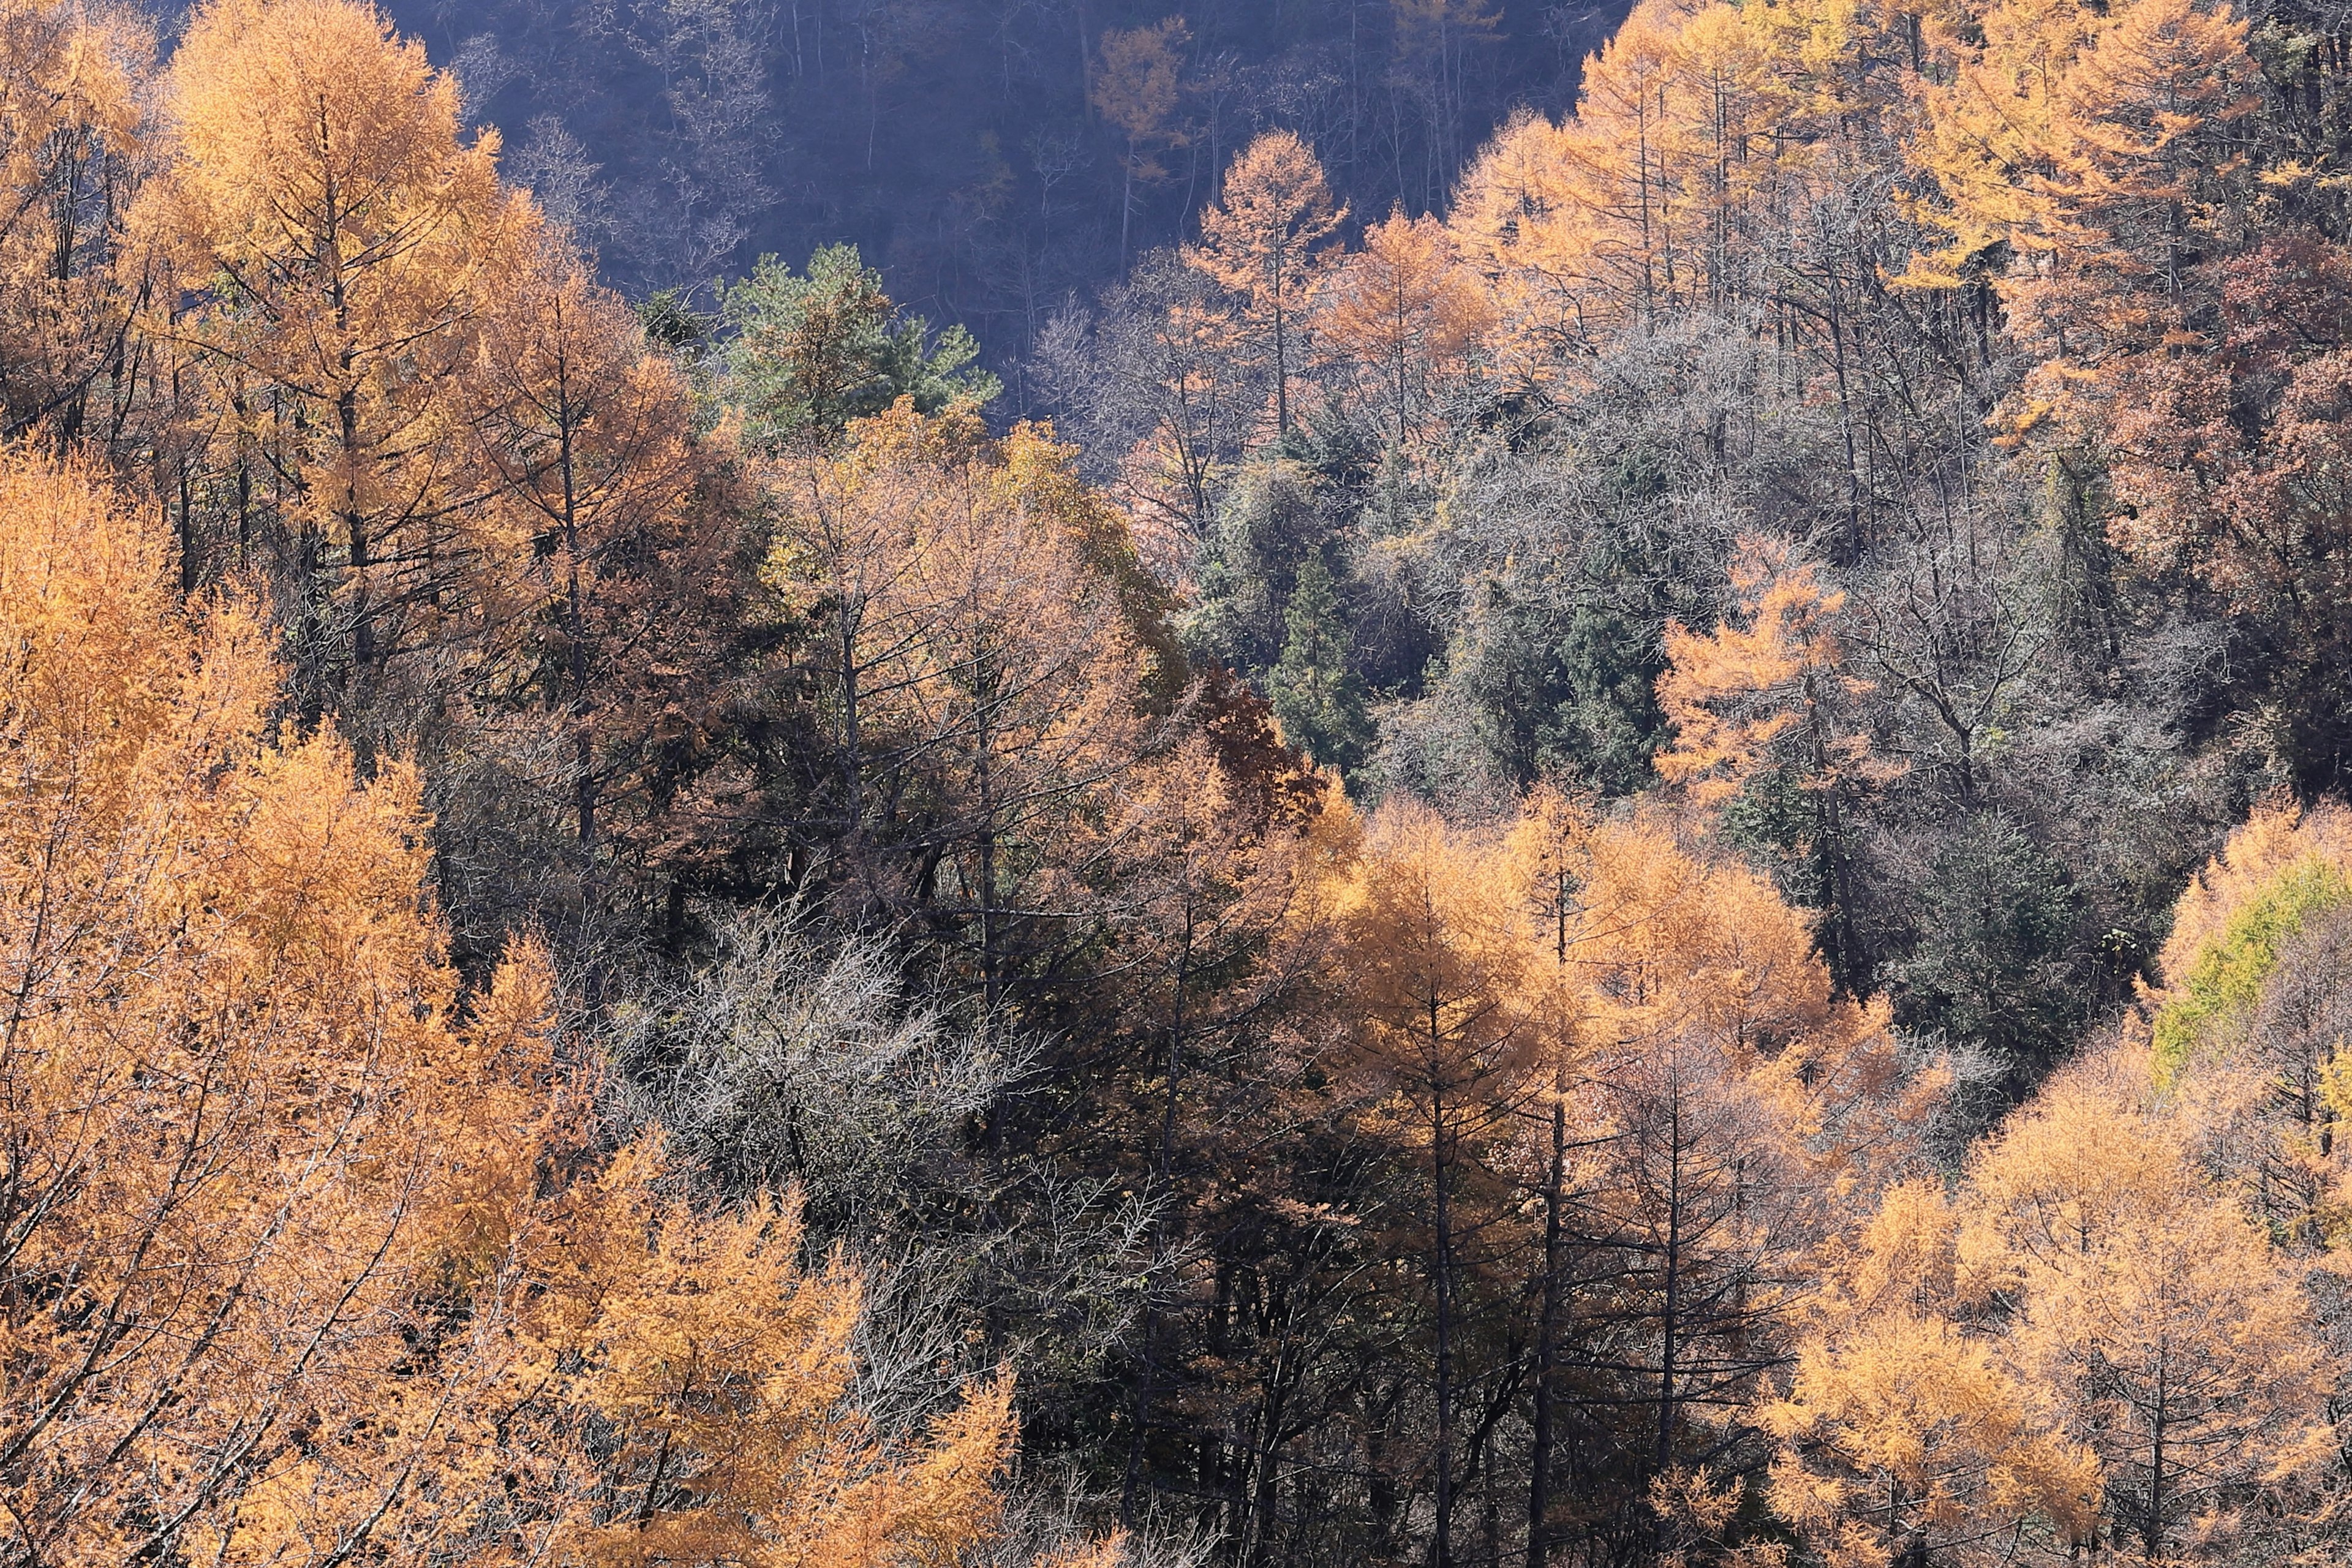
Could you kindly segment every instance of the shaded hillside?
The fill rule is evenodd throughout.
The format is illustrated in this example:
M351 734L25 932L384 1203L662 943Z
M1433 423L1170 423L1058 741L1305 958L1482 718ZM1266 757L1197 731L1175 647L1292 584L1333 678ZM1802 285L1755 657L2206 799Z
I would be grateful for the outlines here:
M1624 13L1622 0L399 0L391 12L467 83L467 111L502 128L513 171L577 221L614 281L629 290L698 283L773 253L797 265L818 245L849 239L882 266L895 296L935 318L966 322L1000 363L1009 363L1059 302L1119 274L1122 198L1133 194L1125 247L1131 254L1176 237L1235 148L1269 125L1294 128L1323 152L1338 191L1363 216L1439 207L1464 163L1517 105L1559 113L1571 101L1579 63ZM1119 34L1180 16L1173 100L1133 152L1121 128L1088 103Z

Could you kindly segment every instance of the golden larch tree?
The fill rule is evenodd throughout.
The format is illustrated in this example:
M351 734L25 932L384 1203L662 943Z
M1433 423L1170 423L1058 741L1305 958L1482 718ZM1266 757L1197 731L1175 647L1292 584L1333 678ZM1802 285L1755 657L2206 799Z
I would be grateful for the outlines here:
M131 8L26 0L0 13L0 188L9 218L0 226L0 431L13 438L39 428L59 442L116 434L88 422L94 406L102 414L108 358L120 351L138 292L140 257L126 245L121 218L152 158L142 132L141 100L153 68L153 28Z
M147 188L136 221L193 303L152 323L156 336L185 346L285 498L300 559L293 591L302 596L307 662L363 672L412 639L409 618L459 587L465 564L485 546L470 534L479 486L464 461L460 399L482 289L537 225L528 201L503 191L495 174L496 135L462 138L456 81L430 68L421 44L397 41L381 15L351 0L216 0L192 17L163 85L165 169Z
M1187 135L1174 116L1182 94L1182 56L1192 38L1183 18L1174 16L1147 27L1106 29L1100 44L1101 62L1089 91L1089 100L1097 114L1125 139L1120 230L1120 266L1125 272L1137 183L1155 184L1169 177L1158 152L1183 145Z
M2112 1542L2128 1542L2147 1563L2224 1560L2263 1514L2266 1503L2326 1463L2334 1446L2326 1411L2329 1382L2314 1310L2294 1266L2192 1163L2184 1129L2140 1110L2095 1084L2062 1079L1979 1152L1970 1169L1963 1258L1980 1283L2013 1302L2004 1327L2004 1352L2059 1433L2095 1452L2104 1474L2103 1525Z
M415 775L389 763L364 787L331 728L301 737L270 721L279 688L260 624L236 602L186 609L166 573L166 536L85 473L16 454L0 463L0 631L17 652L0 677L8 798L0 826L0 972L12 999L0 1036L0 1139L12 1152L0 1291L7 1305L12 1373L0 1405L6 1502L21 1549L59 1565L190 1560L226 1563L761 1562L869 1565L944 1561L989 1532L1013 1429L1003 1381L982 1386L925 1435L886 1431L851 1398L862 1281L846 1266L807 1267L793 1204L763 1197L715 1208L688 1201L657 1139L597 1152L593 1075L554 1042L549 961L522 943L487 990L463 996L429 907Z
M1183 250L1184 259L1241 301L1241 321L1272 371L1277 429L1286 432L1290 425L1289 376L1299 356L1297 339L1323 263L1318 249L1347 216L1344 206L1335 206L1321 164L1311 149L1292 132L1264 132L1238 155L1226 174L1219 202L1202 212L1201 242Z
M2055 1435L2022 1378L2003 1360L1994 1339L1974 1331L1960 1290L1959 1216L1938 1177L1898 1183L1855 1232L1853 1248L1829 1268L1784 1394L1759 1404L1755 1418L1782 1446L1772 1465L1772 1505L1826 1561L1875 1568L1920 1560L1973 1563L2003 1562L2022 1540L2051 1547L2087 1538L2095 1518L2101 1472L2091 1450Z
M1433 1395L1435 1401L1433 1563L1452 1563L1460 1342L1458 1292L1466 1215L1491 1200L1472 1179L1523 1097L1539 1040L1524 1009L1522 975L1531 954L1503 846L1456 833L1428 808L1400 801L1374 816L1339 912L1336 950L1358 1066L1384 1094L1373 1114L1403 1147L1420 1153L1428 1179L1428 1270L1434 1309Z
M1318 333L1329 349L1370 369L1388 410L1394 442L1402 449L1412 435L1415 416L1425 410L1432 384L1458 361L1486 326L1486 303L1473 277L1455 258L1451 236L1436 218L1409 218L1401 208L1367 231L1362 249L1348 257L1332 273Z
M569 809L577 847L593 848L603 793L652 721L646 693L616 676L658 656L673 605L646 582L649 562L698 541L696 497L715 468L693 440L688 391L674 364L649 346L636 320L618 298L598 286L562 236L541 229L506 258L478 313L461 391L467 401L460 460L485 493L481 531L487 555L475 577L477 686L509 699L504 707L559 715L572 753Z

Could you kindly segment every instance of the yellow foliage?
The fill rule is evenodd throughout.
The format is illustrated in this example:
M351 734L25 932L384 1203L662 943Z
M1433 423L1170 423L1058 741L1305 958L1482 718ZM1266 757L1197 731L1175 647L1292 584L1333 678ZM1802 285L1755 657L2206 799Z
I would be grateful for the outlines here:
M12 437L42 425L61 435L79 434L92 384L127 321L140 258L120 256L121 209L149 159L141 134L142 102L155 54L152 25L131 8L58 0L6 0L0 9L0 195L11 217L0 231L0 430Z
M1274 374L1277 426L1288 429L1288 377L1298 358L1300 327L1325 261L1318 250L1345 219L1347 208L1334 205L1322 167L1312 150L1290 131L1263 132L1240 153L1227 172L1218 202L1202 211L1201 241L1182 250L1183 260L1241 300L1240 322Z
M2150 1561L2160 1561L2193 1530L2223 1552L2238 1526L2211 1517L2258 1489L2288 1484L2326 1461L2327 1369L2300 1270L2190 1162L2185 1131L2116 1104L2095 1086L2063 1081L1981 1151L1970 1172L1972 1208L1988 1272L2015 1303L2005 1324L2007 1352L2057 1428L2099 1454L2112 1508Z
M1530 952L1500 843L1454 831L1425 806L1402 801L1384 806L1373 818L1336 912L1345 959L1350 1005L1366 1058L1415 1100L1432 1102L1433 1115L1443 1117L1446 1101L1476 1093L1490 1097L1528 1066L1535 1041L1516 1005Z
M2352 812L2331 801L2309 811L2290 803L2271 802L2258 807L2231 835L2221 852L2195 875L2175 906L2171 931L2159 954L2158 972L2168 984L2185 982L2201 955L2221 940L2232 917L2289 867L2314 859L2352 875Z
M500 189L493 133L461 139L457 83L428 65L421 44L396 42L380 14L348 0L215 0L191 18L163 84L165 170L144 190L135 223L177 274L152 331L186 353L265 463L292 493L296 515L340 554L352 658L363 668L401 641L407 588L427 562L481 548L469 533L476 483L462 459L463 379L470 363L471 325L486 296L533 242L539 219L527 199Z
M555 1045L547 955L520 943L488 991L462 1002L425 895L425 835L413 773L391 764L362 787L333 731L272 734L277 675L257 619L234 601L185 614L164 582L162 540L81 469L0 458L0 634L16 652L0 675L0 733L9 759L0 825L0 975L15 1001L0 1037L0 1134L17 1153L5 1205L12 1247L1 1273L11 1375L0 1401L12 1528L45 1563L381 1561L941 1564L989 1532L1013 1431L1006 1384L988 1384L919 1439L878 1432L850 1396L860 1280L845 1264L806 1267L794 1203L767 1198L713 1213L692 1205L655 1141L599 1158L585 1142L594 1087Z
M2007 1562L2021 1542L2055 1552L2095 1539L2126 1541L2148 1562L2223 1561L2266 1504L2315 1474L2331 1450L2326 1355L2300 1270L2195 1162L2189 1127L2132 1104L2130 1075L2097 1059L2065 1071L1975 1152L1955 1195L1935 1181L1891 1187L1821 1299L1786 1394L1759 1405L1756 1418L1783 1444L1771 1487L1775 1510L1830 1558L1881 1565L1925 1551L1961 1563Z
M1813 789L1828 788L1843 776L1870 778L1882 771L1869 757L1865 737L1838 733L1834 719L1841 700L1869 689L1866 683L1844 672L1833 625L1844 604L1844 594L1822 586L1812 565L1792 562L1784 549L1748 540L1732 572L1745 628L1727 622L1705 637L1670 621L1664 638L1669 667L1656 683L1660 707L1675 729L1675 743L1655 761L1662 778L1685 784L1700 805L1716 805L1736 795L1785 752Z
M1915 259L1908 281L1949 287L1965 266L2004 241L2017 255L2005 286L2030 313L2063 315L2084 308L2120 328L2115 296L2141 279L2177 289L2184 253L2225 216L2214 204L2245 166L2231 128L2256 110L2258 72L2246 49L2247 22L2198 0L2137 0L2123 7L2005 0L1983 12L1979 44L1967 50L1949 82L1919 86L1927 115L1909 155L1934 181L1941 200L1915 206L1913 215L1947 237L1945 245ZM2042 299L2049 285L2075 273L2098 280L2081 295L2066 289ZM2088 346L2078 333L2073 355Z
M1489 351L1504 365L1541 383L1588 352L1605 335L1685 304L1718 309L1769 297L1768 268L1786 251L1812 201L1833 184L1860 108L1882 112L1895 95L1871 85L1872 61L1885 57L1887 18L1843 0L1807 5L1700 5L1646 0L1584 66L1578 110L1563 124L1524 116L1502 130L1466 173L1448 221L1464 255L1489 283L1497 324Z
M1373 369L1394 421L1394 437L1400 447L1407 440L1429 381L1455 363L1486 326L1486 303L1472 275L1455 260L1452 237L1435 218L1409 218L1401 209L1367 231L1362 250L1347 258L1329 280L1319 330L1328 347Z
M1784 1446L1772 1471L1771 1496L1776 1512L1810 1538L1827 1537L1844 1561L1885 1566L1920 1548L1966 1561L1974 1550L1990 1561L2023 1519L2036 1520L2070 1536L2088 1527L2099 1481L2098 1463L2089 1450L2036 1429L2026 1390L1985 1345L1946 1320L1895 1311L1873 1317L1802 1347L1788 1396L1761 1407L1757 1419Z
M1181 52L1192 39L1181 17L1171 17L1147 27L1106 29L1100 44L1101 64L1089 93L1095 110L1129 138L1133 147L1159 140L1181 146L1182 138L1170 123L1181 93ZM1162 173L1154 167L1152 178Z

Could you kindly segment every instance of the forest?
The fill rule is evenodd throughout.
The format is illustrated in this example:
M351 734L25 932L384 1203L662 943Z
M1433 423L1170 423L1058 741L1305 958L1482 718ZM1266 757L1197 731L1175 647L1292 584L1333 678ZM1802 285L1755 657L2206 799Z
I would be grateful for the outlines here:
M1125 16L1006 7L1063 43L1098 189L1056 298L992 345L835 229L599 216L591 154L536 121L509 151L460 6L415 37L363 0L0 0L0 1567L613 1568L1983 1568L2002 1563L2336 1564L2352 1540L2352 21L2274 0L1658 0L1559 20L1548 62L1485 0ZM1336 49L1332 18L1368 25L1360 97L1230 99L1201 41ZM556 6L612 48L746 8ZM502 91L562 97L562 62L517 65Z
M1003 411L1029 411L1023 363L1046 321L1129 268L1135 257L1181 236L1232 155L1258 130L1278 122L1314 142L1334 187L1364 213L1438 208L1466 162L1516 105L1560 113L1572 104L1579 63L1621 20L1631 0L1192 0L1174 15L1157 0L390 0L386 10L457 78L466 114L509 132L509 170L599 256L603 279L631 292L703 287L773 252L797 262L823 244L856 243L909 309L968 326L1008 388Z

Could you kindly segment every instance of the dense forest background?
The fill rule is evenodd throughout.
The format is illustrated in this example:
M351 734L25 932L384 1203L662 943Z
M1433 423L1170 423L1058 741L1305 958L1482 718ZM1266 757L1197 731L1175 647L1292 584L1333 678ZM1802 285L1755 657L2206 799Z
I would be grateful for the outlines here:
M465 83L467 114L505 131L512 165L596 247L605 274L625 290L701 286L773 253L796 266L823 244L856 243L909 309L971 330L1023 407L1019 363L1045 321L1111 281L1143 250L1183 237L1232 153L1261 128L1286 124L1316 142L1339 195L1364 214L1440 208L1465 163L1515 106L1557 114L1571 104L1580 60L1612 31L1626 5L1362 0L1218 0L1181 10L1119 0L696 0L692 3L401 0L390 12ZM1133 130L1098 105L1105 37L1180 16L1171 96Z
M2332 9L2194 0L1645 0L1622 16L1446 0L1211 9L711 3L383 14L353 0L218 0L168 17L94 0L0 0L0 1563L610 1564L1923 1568L2034 1563L2332 1564L2352 1552L2352 35Z

